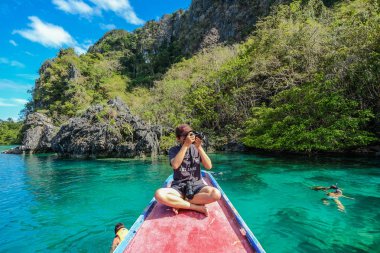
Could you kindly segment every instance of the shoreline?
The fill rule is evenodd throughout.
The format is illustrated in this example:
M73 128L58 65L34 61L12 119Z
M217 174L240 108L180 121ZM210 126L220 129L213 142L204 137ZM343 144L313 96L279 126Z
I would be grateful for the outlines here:
M354 157L358 158L363 157L380 157L380 145L376 145L374 146L370 146L358 148L357 150L341 151L332 151L300 152L288 151L268 150L249 148L245 147L245 150L218 150L212 149L207 153L212 154L239 154L256 155L276 157L286 156L291 157L307 157L311 158L322 157ZM1 154L31 155L55 155L60 158L67 159L84 159L84 160L117 158L122 159L153 159L158 158L163 156L167 156L167 152L161 152L160 154L153 156L149 155L128 157L127 156L93 155L67 154L60 154L56 152L23 152L18 154L14 153L8 153L6 152L12 149L20 146L14 145L1 145L0 143L0 147L13 147L10 149L0 150Z

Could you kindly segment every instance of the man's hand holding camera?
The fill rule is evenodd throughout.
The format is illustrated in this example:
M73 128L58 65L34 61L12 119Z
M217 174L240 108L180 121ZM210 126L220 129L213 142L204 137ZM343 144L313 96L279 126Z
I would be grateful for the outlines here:
M194 144L197 149L199 149L201 147L202 143L202 139L198 138L200 137L195 137L195 139Z
M201 133L190 131L186 136L185 141L184 139L184 144L186 147L190 147L191 143L192 145L193 143L198 150L202 145L202 140L203 134Z
M193 143L198 150L201 147L202 143L202 139L198 132L190 132L188 135L189 139L192 141L192 145Z
M194 136L193 132L189 132L186 136L185 141L184 139L184 143L183 145L187 147L191 147L189 146L195 142L195 134Z

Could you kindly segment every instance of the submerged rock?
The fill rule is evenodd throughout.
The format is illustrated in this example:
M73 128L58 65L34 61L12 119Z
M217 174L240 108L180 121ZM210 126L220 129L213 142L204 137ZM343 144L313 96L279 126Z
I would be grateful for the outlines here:
M62 155L73 157L119 157L152 156L157 155L159 151L159 140L161 132L161 128L157 126L150 126L136 116L132 115L126 104L121 100L117 98L108 102L107 105L96 105L89 108L82 116L70 119L68 123L62 126L57 134L52 141L52 149Z

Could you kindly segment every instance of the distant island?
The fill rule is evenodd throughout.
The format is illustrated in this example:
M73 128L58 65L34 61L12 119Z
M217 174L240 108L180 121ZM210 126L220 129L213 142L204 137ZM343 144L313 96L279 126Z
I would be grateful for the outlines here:
M63 155L86 157L127 157L155 155L166 151L174 143L174 126L185 122L206 133L211 149L228 151L250 149L281 152L310 153L327 152L359 152L380 154L380 25L379 1L373 0L333 1L308 0L272 5L270 1L231 1L193 0L189 9L164 16L158 21L149 21L142 27L132 32L117 30L109 31L84 54L78 56L72 48L60 49L56 58L46 60L40 68L38 78L32 91L32 98L23 111L23 119L19 123L12 120L0 121L0 144L22 144L8 153L26 153L56 152Z

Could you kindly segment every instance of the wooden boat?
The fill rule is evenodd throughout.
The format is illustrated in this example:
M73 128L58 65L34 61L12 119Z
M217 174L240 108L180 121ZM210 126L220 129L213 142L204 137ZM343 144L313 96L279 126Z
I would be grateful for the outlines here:
M198 252L207 253L213 252L217 253L226 252L230 253L235 252L265 252L262 247L225 194L212 175L208 172L202 171L202 177L206 184L211 185L219 189L223 197L218 201L207 205L209 212L208 218L203 214L188 210L181 210L177 216L172 212L171 208L159 203L153 198L143 212L132 226L124 240L119 245L114 252L118 253L137 252L151 252L180 253L189 252L194 253ZM165 182L163 187L169 187L172 181L172 175Z

